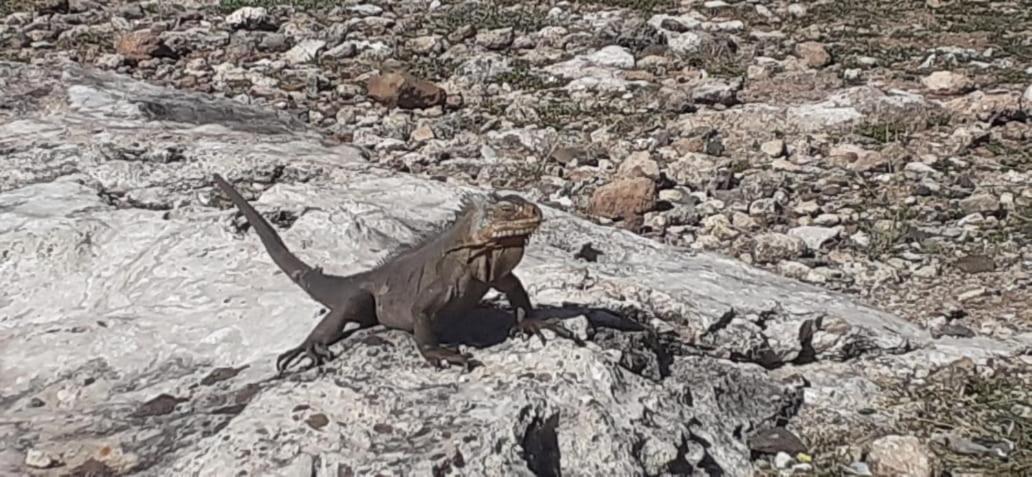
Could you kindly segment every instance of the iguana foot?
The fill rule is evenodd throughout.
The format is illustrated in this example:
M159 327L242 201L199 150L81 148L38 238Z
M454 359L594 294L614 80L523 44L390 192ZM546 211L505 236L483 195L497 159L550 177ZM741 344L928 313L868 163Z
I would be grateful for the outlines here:
M316 367L321 365L335 358L329 350L327 346L321 343L307 341L299 346L283 353L278 356L276 365L278 374L282 375L293 363L307 356L311 362L311 366Z
M560 337L574 341L579 346L585 346L584 341L562 325L559 320L554 318L548 319L536 319L526 318L519 321L510 331L510 337L521 335L524 341L535 335L539 337L544 345L548 343L542 331L546 329L551 331Z
M431 364L437 368L443 368L445 363L457 365L464 368L469 371L483 364L473 358L469 353L461 353L455 349L443 347L436 347L434 348L420 350L421 355Z

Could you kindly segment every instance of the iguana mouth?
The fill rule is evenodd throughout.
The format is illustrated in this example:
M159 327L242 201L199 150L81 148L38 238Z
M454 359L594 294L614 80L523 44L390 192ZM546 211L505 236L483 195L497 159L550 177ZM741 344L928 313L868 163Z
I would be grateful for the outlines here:
M539 220L534 219L532 220L527 220L510 223L503 228L492 232L489 236L493 239L496 239L523 236L528 236L535 232L540 224Z

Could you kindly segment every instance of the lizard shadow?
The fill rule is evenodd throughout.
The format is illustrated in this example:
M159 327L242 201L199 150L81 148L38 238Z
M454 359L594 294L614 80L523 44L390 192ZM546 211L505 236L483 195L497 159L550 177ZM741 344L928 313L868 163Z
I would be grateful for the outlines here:
M466 312L441 314L438 323L438 336L442 343L452 345L461 344L478 348L485 348L499 344L509 339L509 332L516 322L514 310L495 304L483 304ZM603 308L564 303L560 306L548 305L539 305L534 308L533 318L566 320L580 316L585 316L592 327L610 328L622 331L645 331L649 328L615 311Z

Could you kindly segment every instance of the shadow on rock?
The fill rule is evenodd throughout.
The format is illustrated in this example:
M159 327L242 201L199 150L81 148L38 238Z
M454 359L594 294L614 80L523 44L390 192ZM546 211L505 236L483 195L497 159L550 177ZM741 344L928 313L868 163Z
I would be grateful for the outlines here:
M669 376L674 354L664 339L654 329L611 309L565 303L560 306L543 305L536 308L534 317L544 319L557 319L561 325L583 340L592 342L602 348L620 351L619 365L629 371L654 381L659 381ZM514 314L511 309L487 305L462 314L441 315L439 323L442 342L453 345L460 344L482 349L498 345L511 338L509 333L516 322ZM565 338L556 337L549 339L560 340Z
M509 331L516 323L515 314L511 309L488 305L484 305L467 312L441 315L438 323L441 341L450 344L461 344L481 348L491 347L509 339ZM591 340L599 328L636 332L650 331L651 328L609 309L564 303L560 306L541 305L535 308L534 318L547 319L558 319L566 327L583 338ZM579 323L587 329L577 329L577 320L580 316L587 319Z

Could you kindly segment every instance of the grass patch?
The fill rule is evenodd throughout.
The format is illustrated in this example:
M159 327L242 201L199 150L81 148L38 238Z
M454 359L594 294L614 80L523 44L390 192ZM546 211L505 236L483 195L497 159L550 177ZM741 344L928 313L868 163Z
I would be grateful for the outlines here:
M458 62L452 60L442 59L437 55L413 55L406 59L409 61L407 69L409 73L433 82L441 82L447 80L459 66Z
M850 131L853 134L874 143L885 144L897 142L903 144L908 143L914 134L921 131L932 130L948 126L952 120L952 114L947 111L927 111L917 113L917 117L906 115L893 115L879 118L875 117L868 119L853 126Z
M906 142L913 131L913 127L902 121L866 121L855 126L852 132L855 134L873 141L880 144L884 144L892 142Z
M741 50L729 39L717 38L712 41L704 41L699 49L687 56L686 61L690 67L702 69L711 75L717 77L732 78L744 76L753 58L752 50Z
M524 60L513 60L512 69L499 75L494 80L495 83L502 84L509 84L513 89L520 90L539 90L554 87L562 86L566 81L540 74L535 72L531 64Z
M6 16L18 12L25 12L32 11L32 3L28 0L5 0L0 3L0 16Z
M1032 169L1032 152L1024 147L1012 145L1007 142L1001 141L995 138L990 138L988 141L980 146L991 157L998 161L1001 166L1008 170L1014 170L1020 172L1026 172Z
M562 130L574 123L586 117L590 117L595 113L589 108L582 103L577 102L556 101L543 103L535 110L540 120L541 125L545 127L552 127L558 130Z
M927 439L938 433L948 432L974 441L997 442L1009 441L1014 444L1014 449L1006 459L990 455L966 455L957 453L934 441L929 445L943 464L945 470L952 472L980 472L986 475L1029 475L1032 471L1032 388L1032 372L1017 365L999 368L992 376L984 376L977 373L953 373L942 381L931 379L934 384L922 387L899 390L897 397L916 404L913 418L903 418L900 422L908 427L905 431Z
M482 3L464 3L430 15L426 22L427 26L435 33L447 35L466 25L474 26L479 31L507 28L511 28L516 32L535 32L550 24L545 10L524 6L519 4L508 6L504 3L486 2Z
M572 4L579 5L595 6L606 8L616 8L632 10L642 13L668 13L676 11L680 3L674 0L573 0Z
M663 112L651 112L637 113L626 115L618 112L613 114L614 123L611 126L611 131L615 134L623 136L635 136L653 131L661 128L675 119L677 115L675 113Z
M1010 57L1018 64L1032 63L1032 40L1027 33L1032 26L1032 11L1024 0L1016 0L993 2L946 2L941 8L929 8L924 0L872 0L863 2L826 2L810 6L808 15L801 18L789 18L784 30L797 35L817 24L824 25L821 29L823 42L836 44L839 56L844 57L851 53L880 58L883 67L906 70L925 58L929 49L941 46L968 46L978 43L977 50L991 48L995 50L994 58ZM890 17L884 14L888 11L894 12Z
M517 127L532 125L543 128L551 128L557 131L591 129L607 127L616 134L623 135L639 133L662 127L674 118L676 114L655 112L629 113L605 101L587 100L574 100L561 94L562 90L543 96L520 110L517 118L505 113L513 102L509 99L499 98L488 98L483 105L483 109L489 116L508 119Z
M267 8L278 7L292 7L298 9L316 9L331 8L336 6L345 4L344 0L219 0L218 9L224 12L231 12L243 7L263 7Z
M875 219L861 220L858 224L860 230L867 234L870 243L862 250L870 259L878 259L891 253L898 246L912 239L912 233L916 230L913 223L917 216L916 212L908 206L891 209L891 217L884 219Z

